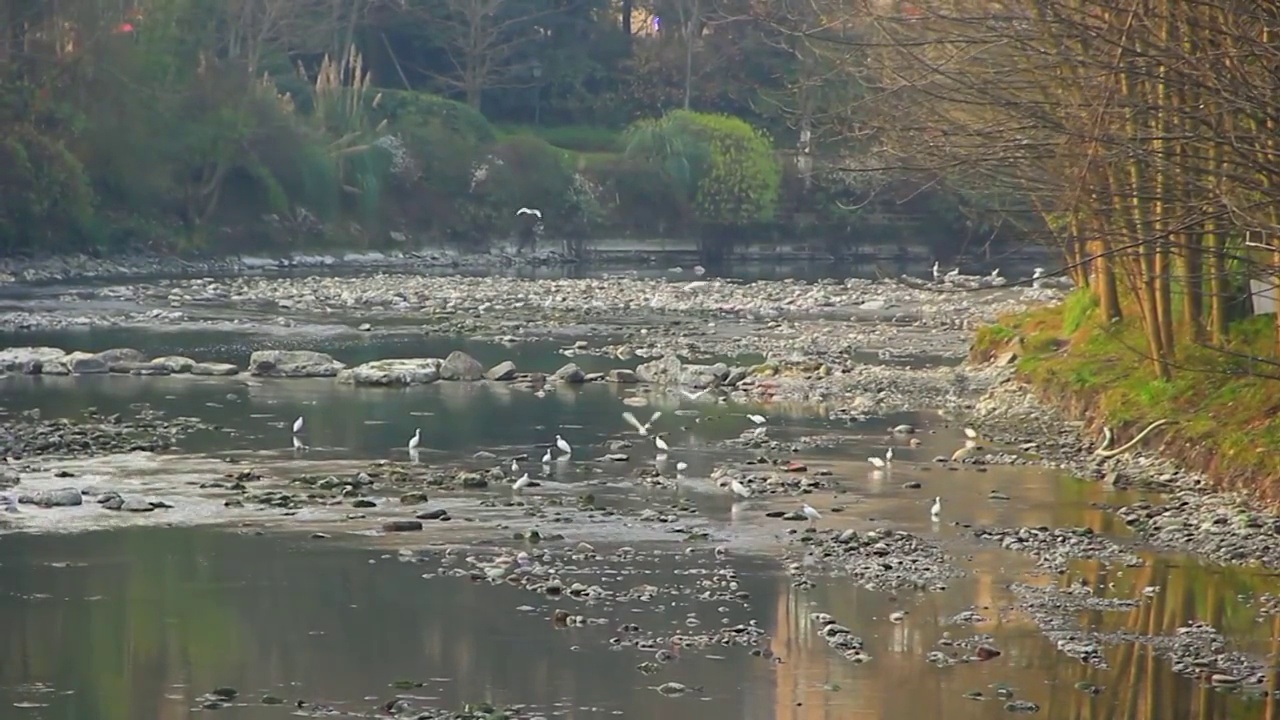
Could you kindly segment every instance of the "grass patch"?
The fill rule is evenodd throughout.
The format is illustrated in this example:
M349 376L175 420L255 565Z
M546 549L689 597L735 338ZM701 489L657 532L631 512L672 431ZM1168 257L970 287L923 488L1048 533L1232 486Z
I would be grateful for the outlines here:
M600 153L607 154L622 152L621 131L601 127L572 125L568 126L555 126L503 125L498 127L500 133L506 136L531 135L538 137L554 147L577 153L588 154Z
M1097 301L1083 291L1072 294L1060 305L1000 318L997 324L981 328L975 337L974 357L989 357L1020 340L1018 370L1021 377L1049 396L1091 410L1128 437L1152 421L1167 417L1179 421L1169 431L1184 460L1232 486L1243 480L1266 501L1280 500L1280 381L1252 376L1265 371L1275 375L1276 370L1186 342L1180 344L1171 380L1157 379L1152 363L1145 358L1146 340L1133 308L1122 322L1104 326L1096 315ZM1246 355L1275 357L1275 318L1265 315L1238 321L1231 326L1229 350Z

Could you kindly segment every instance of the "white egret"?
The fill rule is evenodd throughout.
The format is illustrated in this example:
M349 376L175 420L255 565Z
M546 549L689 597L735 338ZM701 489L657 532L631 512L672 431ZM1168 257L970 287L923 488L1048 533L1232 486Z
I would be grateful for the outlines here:
M706 271L705 267L696 264L693 268L693 272L700 277L705 275Z
M558 433L555 437L556 446L565 454L564 457L569 457L572 453L572 448L568 442L561 437Z
M513 458L511 462L511 470L513 474L519 473L520 469L519 465L516 459Z
M935 497L934 501L930 509L930 513L932 520L938 520L942 509L941 501L940 497Z
M552 450L548 447L541 459L542 464L546 465L550 464L553 458Z
M703 389L696 392L691 392L682 388L681 391L684 396L688 399L692 401L696 401L701 397L708 392L708 389Z
M973 428L969 427L964 427L963 431L966 436L971 439L978 439L978 433Z
M543 218L542 212L538 209L525 207L521 207L515 213L517 216L532 215L539 219Z
M737 479L733 479L730 484L730 488L734 494L742 498L752 498L752 491Z
M934 283L938 282L941 276L939 262L935 261L932 266L932 273Z
M891 464L893 460L894 455L894 451L892 447L890 447L886 450L885 457L886 464Z
M886 469L887 464L881 457L872 456L868 458L868 462L874 467L878 469Z
M654 437L654 443L657 449L661 452L667 452L670 448L667 442L659 435Z
M295 451L305 450L306 447L298 436L294 435L291 439L292 439L292 446Z
M300 433L303 428L304 424L304 419L302 416L298 416L293 423L292 428L292 432L296 434Z
M989 279L993 281L999 279L999 268L995 268L990 275Z
M418 449L421 443L421 431L419 427L415 431L414 435L409 439L407 447L410 451L414 451Z
M753 423L757 425L764 425L767 421L765 417L761 415L757 414L747 414L746 417Z
M802 507L802 513L809 521L811 526L815 525L818 520L822 517L818 511L806 503Z
M955 279L960 276L960 269L957 267L950 271L944 276L944 280L950 281Z
M631 411L623 411L622 416L625 421L635 428L638 433L643 436L648 435L650 430L654 424L662 415L662 411L657 411L653 413L648 422L642 424Z
M676 464L676 469L678 473L681 473L688 469L688 464L683 461L678 461Z
M1036 267L1033 271L1032 279L1035 280L1041 279L1045 274L1044 268Z
M532 481L528 473L525 473L513 483L512 488L513 492L520 492L531 484Z
M897 624L902 623L908 613L907 611L895 611L891 612L888 618L892 623Z

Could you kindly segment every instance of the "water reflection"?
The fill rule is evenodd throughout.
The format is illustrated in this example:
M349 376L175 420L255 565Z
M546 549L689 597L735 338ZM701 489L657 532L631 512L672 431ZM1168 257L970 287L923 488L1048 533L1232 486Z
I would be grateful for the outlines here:
M1043 708L1038 716L1052 720L1176 718L1190 720L1274 717L1275 706L1210 690L1168 673L1168 665L1139 644L1108 649L1112 670L1100 671L1064 658L1024 619L997 611L1009 599L998 576L988 572L960 581L944 594L894 597L832 581L807 592L794 591L769 562L731 556L751 608L697 600L694 593L662 597L650 604L575 610L610 621L585 628L557 629L548 620L555 609L576 604L458 578L421 579L434 566L378 561L378 552L278 536L257 537L221 531L149 529L46 537L8 535L0 539L5 576L0 605L7 622L0 651L0 704L23 704L22 716L52 720L127 720L186 716L198 696L220 685L238 688L245 703L218 711L221 718L285 718L293 708L258 704L263 695L328 703L344 711L369 713L401 691L431 699L438 706L455 708L466 702L531 703L543 712L583 718L618 713L639 717L805 720L864 717L1006 718L1002 701L963 700L962 694L1003 684ZM648 654L607 649L621 621L658 633L689 633L755 618L772 634L771 649L785 661L777 665L734 646L687 652L656 676L646 677L634 669ZM1094 618L1100 626L1168 630L1202 614L1209 603L1239 606L1231 592L1253 588L1247 575L1207 584L1173 565L1157 565L1133 580L1182 588L1146 609ZM631 574L608 574L586 562L571 579L621 590L634 586L691 587L698 577L682 572L696 561L681 553L637 561ZM922 658L948 631L954 638L989 632L1004 654L993 661L938 669ZM854 665L840 658L816 635L809 613L828 611L864 638L872 662ZM705 694L666 699L650 688L667 680L705 688ZM973 629L948 624L948 618L972 606L991 620ZM1274 629L1270 620L1251 627L1259 643ZM423 682L421 689L398 691L389 686L399 680ZM1078 681L1107 687L1097 696L1076 689ZM910 612L900 626L886 621L890 611Z

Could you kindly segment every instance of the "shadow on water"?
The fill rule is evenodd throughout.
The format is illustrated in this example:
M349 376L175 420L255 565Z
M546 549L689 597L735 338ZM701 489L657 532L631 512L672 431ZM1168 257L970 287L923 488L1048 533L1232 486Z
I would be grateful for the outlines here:
M202 694L225 685L240 690L240 698L217 716L245 720L289 717L298 698L369 717L397 694L451 709L469 702L528 703L547 715L800 720L855 717L995 720L1007 716L1002 700L970 701L961 695L1002 685L1043 708L1038 716L1054 720L1234 719L1273 717L1262 702L1209 690L1174 675L1141 644L1111 648L1111 670L1095 670L1058 654L1025 619L994 610L1008 601L997 574L975 574L940 594L895 596L865 591L835 579L808 591L795 590L770 562L736 555L716 563L736 569L746 605L700 598L698 564L690 555L646 552L624 567L599 560L576 563L564 573L567 582L599 583L617 593L644 584L664 590L651 602L591 605L434 573L439 554L419 564L400 563L377 551L279 536L254 536L215 530L143 529L44 537L11 534L0 539L5 580L0 599L7 627L0 643L0 702L27 717L49 720L127 720L186 716ZM1249 578L1205 584L1165 563L1116 593L1153 581L1177 590L1164 601L1094 619L1101 627L1170 630L1190 619L1245 615L1233 593L1251 589ZM755 619L770 635L769 646L782 661L776 664L736 646L687 648L657 675L644 676L635 669L654 652L609 647L624 621L660 637L696 634ZM978 632L991 634L1004 655L991 661L935 669L922 658L947 633L957 640ZM871 662L851 664L826 647L809 617L813 611L829 612L864 639ZM557 608L607 620L599 625L560 629L549 620ZM950 624L948 618L972 606L989 619L972 629ZM666 698L651 688L671 680L705 692ZM1253 622L1252 635L1262 639L1275 624ZM907 622L896 625L886 619L893 610L908 610ZM1095 696L1076 688L1081 681L1107 688ZM395 690L398 681L420 681L420 689ZM262 704L267 694L285 701L283 706Z

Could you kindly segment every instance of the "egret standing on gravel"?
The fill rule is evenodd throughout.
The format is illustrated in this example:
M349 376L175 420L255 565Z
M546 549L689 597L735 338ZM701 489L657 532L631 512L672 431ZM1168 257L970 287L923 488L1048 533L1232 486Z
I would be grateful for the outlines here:
M553 458L552 450L549 447L545 452L541 459L542 465L548 465L552 462Z
M654 443L658 450L663 453L667 452L670 448L667 442L659 435L654 437Z
M520 472L520 468L517 460L513 458L511 462L511 473L515 474Z
M292 439L292 446L295 451L301 451L306 449L306 447L301 440L297 435L293 435L291 439Z
M939 262L935 261L932 266L932 272L933 280L936 284L938 282L941 276Z
M750 489L737 479L733 479L730 484L730 488L734 494L742 498L747 499L752 498L752 493ZM806 504L806 508L811 509Z
M421 429L415 429L414 435L409 440L407 446L410 452L416 451L419 447L421 443Z
M561 437L558 433L555 437L555 441L557 448L563 452L566 459L572 455L572 448L568 442Z
M877 469L885 469L887 466L887 464L882 458L875 456L868 457L868 461L871 465Z
M886 451L885 456L885 460L887 464L891 464L893 460L894 455L894 451L892 447L889 447Z
M818 511L806 503L802 507L802 513L809 521L811 527L815 525L818 520L822 517Z
M525 473L513 483L512 488L513 492L519 493L525 488L529 486L532 482L528 473Z
M938 520L942 509L941 498L936 496L930 510L931 520Z
M300 433L303 428L304 424L304 418L299 415L293 423L292 428L292 433L296 435L296 434Z

